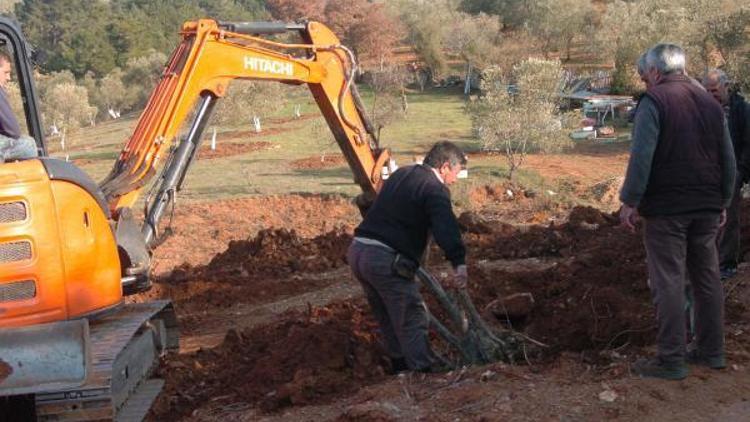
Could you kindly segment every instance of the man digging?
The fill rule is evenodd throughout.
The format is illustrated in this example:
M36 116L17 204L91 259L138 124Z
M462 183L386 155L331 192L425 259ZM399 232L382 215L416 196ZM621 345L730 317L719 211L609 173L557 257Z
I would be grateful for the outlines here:
M465 262L465 249L450 199L450 194L446 186L454 183L467 158L457 146L449 142L439 142L433 146L424 159L424 164L404 167L396 171L386 182L362 222L354 231L355 237L348 250L348 262L356 278L361 284L382 333L394 373L407 370L430 372L442 369L430 347L428 335L429 315L423 301L415 276L426 247L430 232L454 268L454 284L459 287L467 285L467 272Z

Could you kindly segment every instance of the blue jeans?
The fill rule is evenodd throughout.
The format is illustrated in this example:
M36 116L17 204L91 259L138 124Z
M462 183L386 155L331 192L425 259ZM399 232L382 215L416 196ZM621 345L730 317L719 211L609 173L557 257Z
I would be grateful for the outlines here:
M28 136L22 136L16 139L2 135L0 135L0 162L23 159L33 158L38 156L37 146L35 140Z

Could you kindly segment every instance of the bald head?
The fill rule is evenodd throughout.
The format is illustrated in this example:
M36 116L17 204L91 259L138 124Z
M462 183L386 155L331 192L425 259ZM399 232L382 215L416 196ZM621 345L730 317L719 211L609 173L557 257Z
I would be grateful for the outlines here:
M711 95L721 104L725 106L729 101L729 79L724 71L717 69L710 69L704 76L702 80L702 84Z

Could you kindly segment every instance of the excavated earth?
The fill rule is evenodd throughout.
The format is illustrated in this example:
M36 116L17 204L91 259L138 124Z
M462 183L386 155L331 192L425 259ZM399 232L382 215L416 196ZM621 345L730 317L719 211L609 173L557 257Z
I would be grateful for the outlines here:
M211 149L209 145L202 146L199 151L198 158L202 160L214 159L243 154L270 148L272 144L268 142L263 141L261 142L249 142L245 143L231 142L224 143L224 142L217 143L215 149Z
M149 417L153 420L252 420L277 418L299 420L452 420L464 418L483 420L536 420L569 414L573 419L632 418L662 414L658 402L671 402L672 390L643 391L629 384L640 382L628 376L628 365L634 356L648 352L655 336L654 315L645 274L645 255L640 236L620 229L616 216L586 207L572 208L565 224L511 225L489 217L479 209L459 216L468 250L471 296L487 321L497 329L513 329L534 340L526 362L517 367L498 364L463 370L446 375L394 377L387 374L376 326L356 284L347 272L345 256L357 218L355 207L342 198L289 196L240 200L193 206L176 217L179 228L198 214L205 220L171 239L156 253L161 271L154 290L138 300L168 296L175 302L181 323L183 352L166 359L160 373L168 381ZM727 336L735 371L743 371L750 357L745 336L747 313L745 297L737 293L727 306L727 319L734 323ZM437 248L432 249L429 268L439 277L448 271ZM639 404L628 407L618 395L639 398ZM277 218L254 225L256 213ZM534 390L526 398L509 387ZM534 406L533 400L560 403L549 406ZM750 240L750 226L743 226L743 238ZM437 304L428 296L427 305L435 311ZM438 350L447 348L434 338Z

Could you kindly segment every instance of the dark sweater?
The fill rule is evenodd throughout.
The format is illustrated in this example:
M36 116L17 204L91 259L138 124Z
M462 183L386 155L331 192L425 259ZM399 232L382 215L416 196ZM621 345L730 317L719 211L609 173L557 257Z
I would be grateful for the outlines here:
M0 134L17 140L21 134L19 124L11 108L4 89L0 87Z
M414 261L420 261L427 244L428 232L431 232L436 241L454 267L465 263L465 251L457 221L452 209L449 190L440 181L428 165L414 165L399 169L385 182L375 201L362 222L355 230L355 236L377 240L391 247Z

